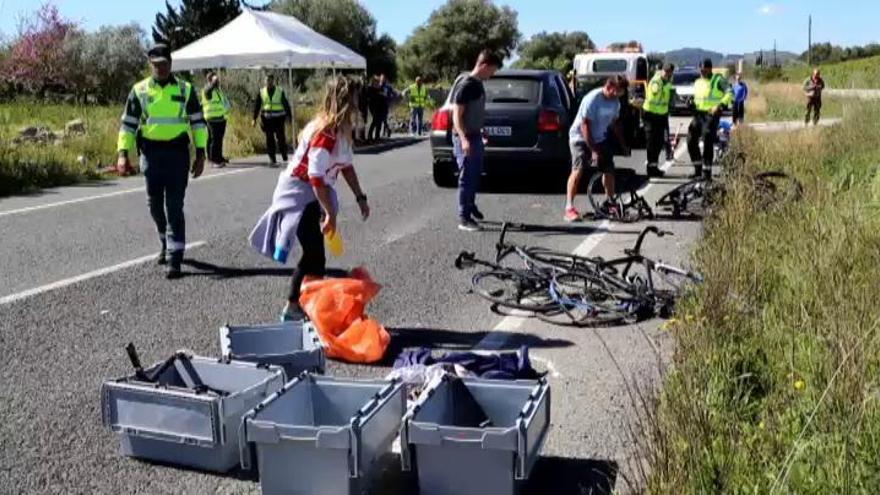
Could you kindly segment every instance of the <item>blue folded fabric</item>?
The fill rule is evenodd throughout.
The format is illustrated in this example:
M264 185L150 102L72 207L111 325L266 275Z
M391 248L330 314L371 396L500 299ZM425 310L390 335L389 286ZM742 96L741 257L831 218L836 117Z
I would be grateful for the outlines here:
M394 369L416 365L451 364L461 366L479 377L489 379L535 379L540 376L531 366L528 346L522 346L518 352L508 352L485 354L480 354L472 352L453 352L435 357L428 348L422 348L408 349L401 352L394 362Z

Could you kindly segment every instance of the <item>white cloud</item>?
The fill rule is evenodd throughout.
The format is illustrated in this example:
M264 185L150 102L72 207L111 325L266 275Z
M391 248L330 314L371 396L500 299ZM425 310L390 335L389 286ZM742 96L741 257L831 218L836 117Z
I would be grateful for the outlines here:
M778 5L770 3L762 5L758 10L758 13L762 15L769 16L773 15L779 12L780 9Z

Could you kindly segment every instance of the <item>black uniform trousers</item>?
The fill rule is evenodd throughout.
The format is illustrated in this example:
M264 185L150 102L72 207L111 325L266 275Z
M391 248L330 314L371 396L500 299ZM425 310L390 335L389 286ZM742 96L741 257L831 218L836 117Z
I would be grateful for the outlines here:
M287 161L288 157L288 148L285 136L285 117L272 117L271 118L261 117L262 121L262 129L265 135L267 152L271 162L276 164L276 152L280 152L283 161Z
M182 259L186 240L184 209L185 192L188 184L190 165L189 145L186 140L169 143L164 143L143 139L141 143L140 167L145 177L148 207L158 232L162 246L170 252L172 264L178 263Z
M704 111L696 111L689 127L688 138L688 148L691 161L695 164L695 170L697 173L701 172L703 166L710 167L714 160L714 145L717 139L717 134L720 121L720 114L714 115ZM703 144L703 149L701 154L699 143L702 138Z

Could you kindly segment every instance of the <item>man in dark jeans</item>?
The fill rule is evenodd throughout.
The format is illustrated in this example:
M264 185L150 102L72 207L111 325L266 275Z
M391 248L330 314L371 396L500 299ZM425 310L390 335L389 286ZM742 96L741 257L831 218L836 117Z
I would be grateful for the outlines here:
M276 149L281 152L282 160L286 162L288 158L288 147L285 135L285 122L292 122L292 111L288 100L282 88L276 86L273 74L268 74L265 79L266 83L257 96L255 100L253 115L253 125L256 125L256 119L260 116L261 128L265 134L267 151L270 159L271 166L276 166Z
M370 126L368 132L368 141L376 141L380 139L383 124L387 118L388 108L387 101L382 90L378 77L373 77L370 85L367 90L367 99L371 120Z
M807 99L805 119L805 125L809 125L811 113L813 114L812 123L817 126L820 116L822 101L822 93L825 88L825 83L820 74L820 70L817 67L813 72L812 76L805 81L803 87L804 93Z
M483 81L490 79L502 65L501 57L487 50L483 50L479 55L474 68L470 74L459 79L452 90L451 101L453 105L452 115L454 131L452 135L455 155L459 170L459 230L472 232L480 230L480 226L475 221L484 218L474 202L483 167L484 142L483 131L486 97Z

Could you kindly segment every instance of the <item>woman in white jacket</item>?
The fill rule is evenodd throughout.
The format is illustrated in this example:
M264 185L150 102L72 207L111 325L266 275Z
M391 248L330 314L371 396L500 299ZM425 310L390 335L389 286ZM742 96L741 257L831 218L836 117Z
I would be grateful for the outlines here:
M336 231L338 203L335 187L337 177L341 174L354 194L364 221L369 217L370 209L353 166L352 135L358 114L357 99L360 89L356 83L345 77L333 77L326 82L323 104L313 119L302 131L295 154L279 177L270 207L260 219L250 236L251 243L260 253L285 264L297 239L302 247L302 255L293 275L286 305L281 316L282 320L302 319L304 315L299 304L300 289L305 275L323 276L326 266L323 235Z

